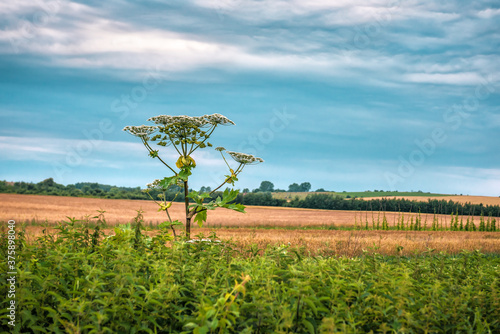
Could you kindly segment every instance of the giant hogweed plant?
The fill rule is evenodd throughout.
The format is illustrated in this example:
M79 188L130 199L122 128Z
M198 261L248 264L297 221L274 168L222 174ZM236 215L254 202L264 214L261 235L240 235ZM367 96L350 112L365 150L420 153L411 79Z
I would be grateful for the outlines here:
M246 165L261 163L262 159L249 154L229 151L222 147L214 148L220 153L228 168L229 172L222 183L209 193L199 193L188 188L189 178L197 164L192 155L195 151L212 147L212 143L207 141L218 126L229 125L235 125L232 121L220 114L214 114L195 117L161 115L147 119L156 125L126 126L123 130L135 136L139 137L148 151L150 157L158 160L169 169L172 175L155 181L147 185L146 193L159 205L159 211L165 211L169 220L162 223L161 227L171 228L175 236L174 226L183 224L179 221L172 219L169 213L173 201L167 201L165 194L169 189L178 189L177 195L183 190L185 199L185 228L186 238L190 238L192 219L201 227L207 219L207 211L220 207L243 212L245 207L240 204L231 203L237 196L238 190L226 188L221 196L212 200L211 195L226 184L233 186ZM161 147L173 147L178 155L176 163L168 163L160 155L159 149L152 148L154 144ZM234 170L225 158L224 153L231 157L238 164ZM153 198L150 193L153 188L160 191L159 198Z

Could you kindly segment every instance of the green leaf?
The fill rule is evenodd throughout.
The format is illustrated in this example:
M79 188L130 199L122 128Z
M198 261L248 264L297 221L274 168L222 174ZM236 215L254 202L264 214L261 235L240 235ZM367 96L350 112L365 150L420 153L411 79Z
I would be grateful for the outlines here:
M191 191L188 197L194 200L197 204L201 206L204 200L205 199L210 197L211 196L207 193L204 193L200 194L196 191Z
M205 325L205 326L195 328L193 332L195 334L205 334L209 332L209 330L208 326Z
M177 181L180 178L177 176L174 176L170 177L166 177L162 180L159 183L159 185L165 192L170 186L175 185L176 185Z
M219 322L217 318L214 319L214 320L210 322L209 326L211 330L215 330L218 326Z
M172 222L168 221L165 221L158 225L159 228L170 228L172 226L180 226L184 224L178 220L176 220Z
M305 319L304 320L303 318L302 323L307 329L309 333L315 334L315 330L313 324L309 321Z
M227 188L226 188L223 193L222 200L223 203L227 203L232 201L235 200L239 192L239 190L235 190Z
M245 206L242 204L227 204L223 206L222 207L233 210L238 212L245 213L246 213L244 209L245 209Z
M180 179L184 180L182 181L187 181L189 176L192 174L191 171L191 167L189 166L186 166L182 167L178 175Z
M316 317L317 315L317 310L316 306L312 300L308 298L304 298L303 301L310 307L313 312Z
M197 223L200 228L202 227L204 222L206 222L207 218L207 210L200 211L202 212L197 213L194 219L195 223L196 221Z

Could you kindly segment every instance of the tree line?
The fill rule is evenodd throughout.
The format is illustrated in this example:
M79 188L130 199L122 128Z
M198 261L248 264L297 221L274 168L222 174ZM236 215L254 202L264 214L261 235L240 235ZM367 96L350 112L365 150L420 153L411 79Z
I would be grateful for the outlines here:
M12 182L0 181L0 193L32 194L41 195L63 196L80 197L93 197L115 199L150 199L139 187L120 187L107 185L96 183L91 183L87 182L65 185L56 183L51 177L38 183L18 182Z
M285 191L292 192L309 192L311 189L311 184L308 182L302 182L301 184L295 183L290 184L287 190L276 188L275 190L273 182L267 181L262 181L259 187L254 189L251 192L248 188L244 188L242 192L244 193L248 193L250 192L254 193L263 192L287 192ZM319 189L315 191L318 191L325 192L325 190L321 188Z
M438 214L456 214L468 216L469 215L480 215L500 217L500 205L489 205L454 202L450 200L439 199L429 199L426 201L418 201L405 199L385 198L365 200L355 198L349 199L327 193L323 194L309 194L303 199L296 197L290 201L273 198L270 193L252 193L244 194L240 193L235 201L247 205L276 206L317 209L336 210L375 211L408 212Z

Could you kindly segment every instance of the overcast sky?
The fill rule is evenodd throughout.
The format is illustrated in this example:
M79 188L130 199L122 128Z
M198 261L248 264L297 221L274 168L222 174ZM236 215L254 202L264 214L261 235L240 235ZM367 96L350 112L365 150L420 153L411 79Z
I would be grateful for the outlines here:
M415 190L500 196L500 4L496 1L388 1L324 0L292 1L204 0L160 1L17 1L0 2L0 180L39 182L49 177L62 184L84 181L126 186L143 186L154 179L169 176L167 168L149 157L138 139L121 130L124 126L146 124L149 117L162 114L195 116L221 112L237 125L217 128L212 140L214 146L261 156L266 163L245 168L237 187L256 188L265 179L286 190L291 183L311 182L313 190L321 187L330 190ZM225 166L212 148L195 156L198 166L191 187L215 186ZM163 152L168 160L173 156L168 149Z

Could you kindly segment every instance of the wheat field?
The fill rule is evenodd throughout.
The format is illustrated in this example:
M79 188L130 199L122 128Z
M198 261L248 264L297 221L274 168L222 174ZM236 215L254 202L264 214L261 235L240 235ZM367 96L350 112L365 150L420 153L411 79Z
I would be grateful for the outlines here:
M286 245L304 249L312 255L332 255L355 256L361 255L365 251L375 251L385 254L396 254L409 255L426 251L456 253L461 251L478 249L486 253L500 253L500 232L402 231L327 230L331 228L353 226L367 220L371 222L380 219L385 215L391 227L401 215L393 212L361 212L249 206L245 214L223 209L219 209L209 212L208 221L202 229L194 225L192 235L208 235L214 231L220 239L234 242L243 250L253 245L262 250L268 245ZM62 220L67 220L66 216L83 219L87 216L95 216L97 210L106 210L105 217L109 225L132 222L139 209L143 210L145 226L151 227L165 220L164 212L158 212L156 204L150 201L101 199L9 194L0 194L0 221L15 220L20 223L27 222L26 230L30 241L42 234L45 228L41 223L47 222L49 227ZM171 209L172 218L182 220L184 209L182 203L174 203ZM443 226L449 225L450 216L438 215L438 219ZM427 227L432 223L433 215L421 214L423 224L427 219ZM415 214L404 213L405 219L416 218ZM146 233L151 235L158 232L154 229ZM108 229L105 233L112 233L112 229ZM52 233L50 227L47 232Z

